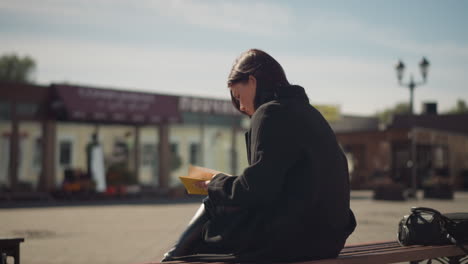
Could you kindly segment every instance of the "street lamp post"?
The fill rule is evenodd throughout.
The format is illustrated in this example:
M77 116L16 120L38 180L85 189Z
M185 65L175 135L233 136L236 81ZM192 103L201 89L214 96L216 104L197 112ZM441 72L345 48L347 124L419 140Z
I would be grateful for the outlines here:
M427 76L429 65L430 65L427 59L424 56L419 64L422 77L422 82L415 82L412 74L410 75L410 79L408 83L403 83L402 80L405 67L404 63L400 60L396 66L397 78L400 86L404 86L409 88L410 92L410 109L409 109L411 116L414 112L414 90L417 86L421 86L427 82ZM417 145L416 136L416 132L414 128L412 128L410 134L411 144L410 148L411 162L409 163L411 168L411 186L410 191L407 195L411 198L416 198L417 182L417 173L416 168L417 152L416 143Z
M412 74L410 75L410 79L408 83L404 83L402 82L405 65L401 60L398 63L395 68L397 73L397 78L400 86L408 87L410 91L410 114L413 114L414 94L414 90L415 88L424 84L427 82L427 77L428 69L430 65L428 61L424 56L419 64L420 69L422 77L422 81L420 82L415 82Z

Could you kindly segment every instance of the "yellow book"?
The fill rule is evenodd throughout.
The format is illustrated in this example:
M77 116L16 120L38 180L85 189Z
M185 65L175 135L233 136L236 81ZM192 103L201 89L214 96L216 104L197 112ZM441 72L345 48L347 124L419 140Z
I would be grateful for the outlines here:
M207 168L196 166L190 165L189 168L189 175L187 176L180 176L179 179L181 180L185 187L189 195L190 194L206 195L208 194L207 190L201 188L196 185L197 182L207 181L212 179L213 176L221 172L217 171Z

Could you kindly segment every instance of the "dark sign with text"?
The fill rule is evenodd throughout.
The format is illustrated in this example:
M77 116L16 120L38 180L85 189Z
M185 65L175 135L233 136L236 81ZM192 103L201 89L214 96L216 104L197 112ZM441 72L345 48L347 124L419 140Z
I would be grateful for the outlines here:
M145 124L165 122L180 122L180 113L178 107L178 97L148 93L123 91L107 89L99 89L86 87L66 85L54 85L57 97L53 108L64 108L67 114L67 119L74 120L111 122L120 123L136 123Z

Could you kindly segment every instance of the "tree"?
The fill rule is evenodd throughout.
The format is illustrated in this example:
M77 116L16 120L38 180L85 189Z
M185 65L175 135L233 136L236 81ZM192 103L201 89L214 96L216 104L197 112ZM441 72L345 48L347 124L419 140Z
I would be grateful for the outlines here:
M388 124L392 121L393 115L398 114L402 114L409 113L410 111L410 107L408 103L404 102L399 102L401 103L398 103L393 107L377 112L376 115L379 119L380 122L384 124Z
M467 113L468 113L468 107L466 103L463 99L458 99L456 105L446 112L449 114Z
M36 66L34 59L29 56L20 57L13 53L7 54L0 56L0 80L3 81L19 82L24 83L29 83L33 82L33 74L35 70Z

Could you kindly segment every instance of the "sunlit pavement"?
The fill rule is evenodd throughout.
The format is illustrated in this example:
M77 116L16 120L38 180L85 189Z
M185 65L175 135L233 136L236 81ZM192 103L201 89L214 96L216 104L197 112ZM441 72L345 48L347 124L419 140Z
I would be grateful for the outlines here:
M170 247L198 207L197 202L181 203L155 202L155 203L99 205L61 206L0 209L0 237L24 237L25 241L21 246L21 262L26 264L49 263L99 263L134 263L159 260L165 251ZM375 201L371 199L372 192L366 191L353 191L352 207L358 220L358 227L348 240L349 244L396 239L397 222L413 206L425 206L432 207L444 212L468 211L468 193L456 193L455 200L451 201L418 199L403 202Z

